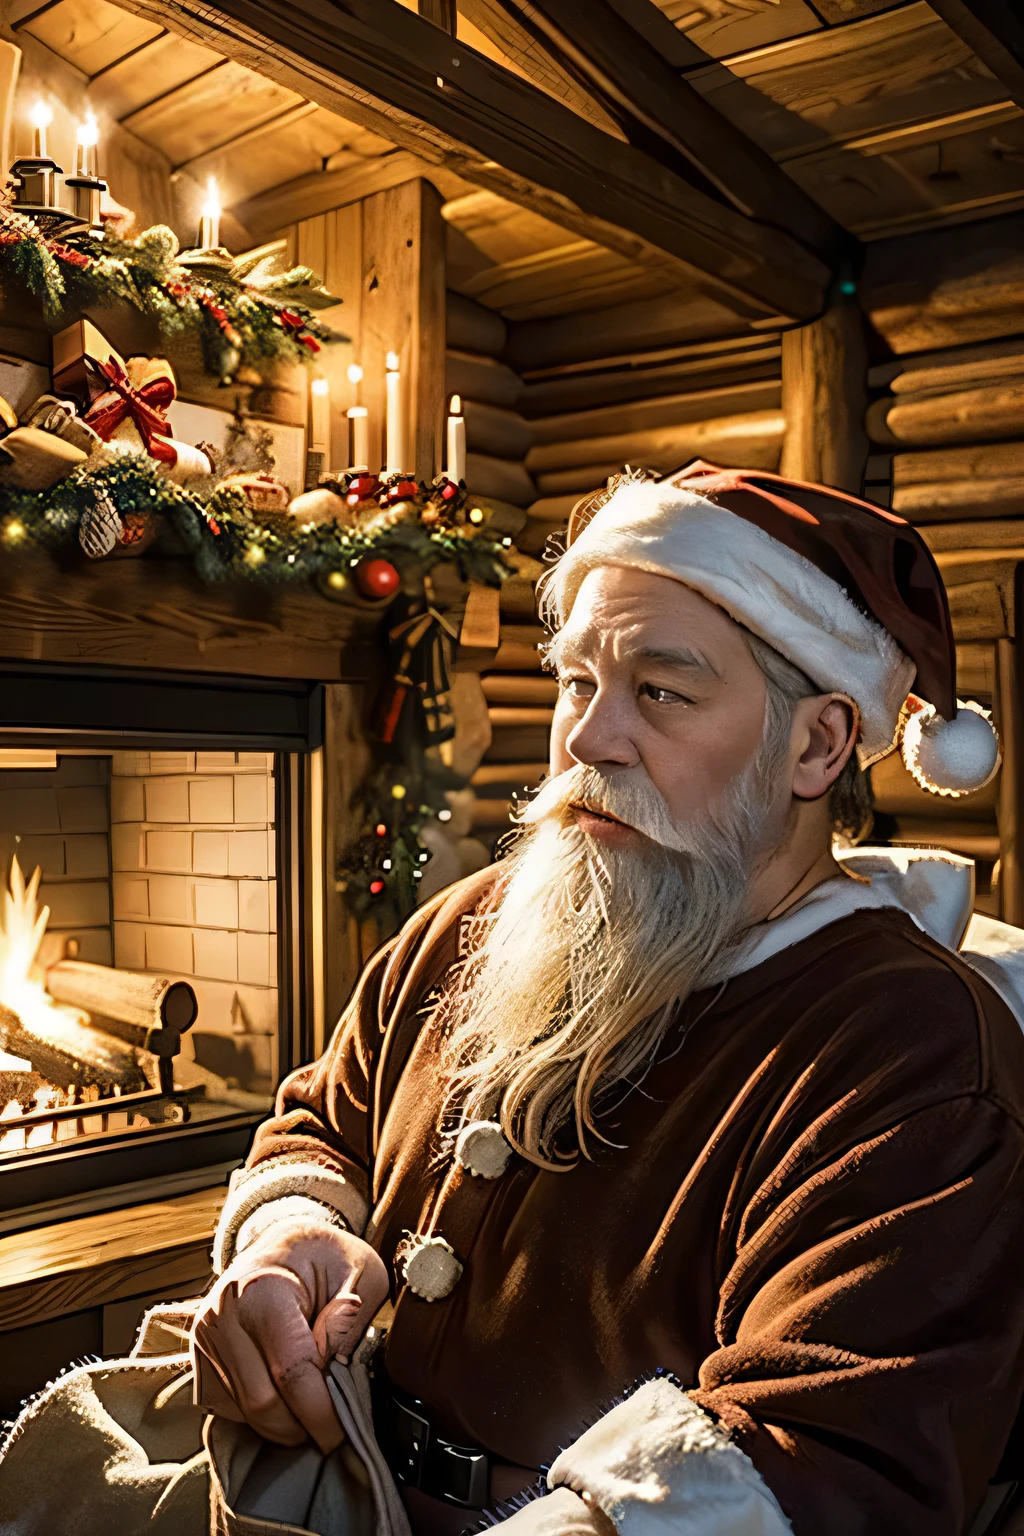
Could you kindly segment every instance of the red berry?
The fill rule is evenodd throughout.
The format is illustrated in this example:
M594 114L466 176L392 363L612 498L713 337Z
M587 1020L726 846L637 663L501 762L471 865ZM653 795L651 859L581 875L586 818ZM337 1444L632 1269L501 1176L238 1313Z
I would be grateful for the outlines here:
M370 598L383 598L391 595L399 588L400 578L397 569L388 561L378 558L361 561L355 572L356 582L362 594Z
M371 895L378 895L385 889L385 882L380 879L376 879L370 882L369 890Z

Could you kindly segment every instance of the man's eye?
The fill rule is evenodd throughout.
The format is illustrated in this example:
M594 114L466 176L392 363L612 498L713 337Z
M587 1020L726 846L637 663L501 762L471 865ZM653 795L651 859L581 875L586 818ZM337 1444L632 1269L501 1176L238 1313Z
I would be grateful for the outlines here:
M641 693L655 702L661 704L667 704L681 702L686 702L680 694L659 686L650 683L641 685Z
M571 696L581 698L591 696L594 690L594 685L589 679L582 677L568 677L564 676L559 679L562 690Z

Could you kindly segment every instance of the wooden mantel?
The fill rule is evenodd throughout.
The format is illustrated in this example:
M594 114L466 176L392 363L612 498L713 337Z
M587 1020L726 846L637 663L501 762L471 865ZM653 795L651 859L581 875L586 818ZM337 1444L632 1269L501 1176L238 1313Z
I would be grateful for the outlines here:
M6 553L0 563L0 658L64 664L72 663L336 682L358 682L370 675L381 618L380 605L330 599L309 586L278 587L244 583L203 584L186 559L124 559L63 567L47 552Z

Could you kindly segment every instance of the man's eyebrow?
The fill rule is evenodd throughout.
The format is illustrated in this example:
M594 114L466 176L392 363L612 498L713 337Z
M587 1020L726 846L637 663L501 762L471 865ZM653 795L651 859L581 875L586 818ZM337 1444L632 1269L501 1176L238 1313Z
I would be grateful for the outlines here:
M708 673L716 677L720 676L718 669L703 655L687 646L669 647L642 646L635 649L629 648L627 654L634 658L680 669ZM567 665L584 660L588 652L588 641L593 639L587 631L579 634L557 634L546 648L546 660L551 666Z

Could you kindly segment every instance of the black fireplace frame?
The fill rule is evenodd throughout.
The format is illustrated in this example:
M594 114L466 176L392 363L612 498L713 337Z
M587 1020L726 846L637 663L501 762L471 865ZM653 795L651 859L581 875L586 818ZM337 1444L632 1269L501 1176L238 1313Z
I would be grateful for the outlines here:
M115 750L226 750L274 752L278 884L279 1071L283 1075L313 1054L316 986L312 932L316 821L313 757L324 746L324 687L316 682L96 666L0 661L0 747ZM86 1200L91 1207L129 1204L140 1197L129 1192L168 1176L177 1179L242 1162L262 1113L229 1110L211 1121L105 1134L102 1142L64 1143L18 1159L0 1171L0 1220L7 1231L24 1210L26 1227L57 1218L61 1202L75 1215Z

